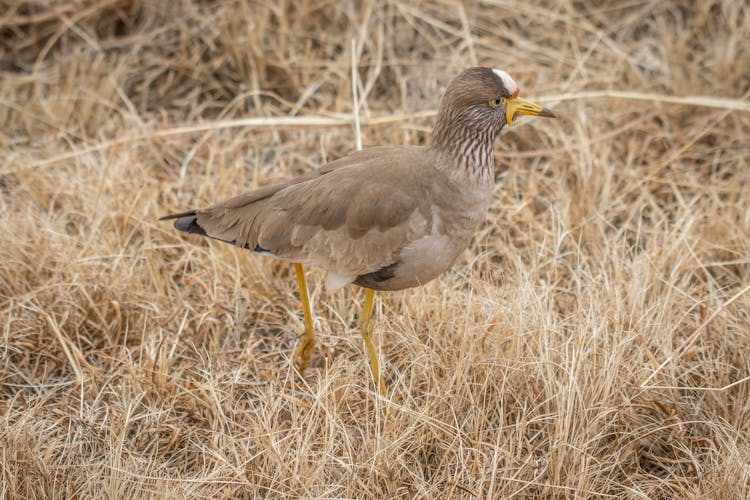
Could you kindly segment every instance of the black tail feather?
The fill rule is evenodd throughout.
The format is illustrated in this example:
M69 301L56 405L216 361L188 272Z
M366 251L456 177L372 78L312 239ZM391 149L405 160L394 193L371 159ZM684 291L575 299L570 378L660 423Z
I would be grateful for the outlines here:
M174 226L177 230L188 233L197 234L203 236L207 236L206 232L203 228L198 225L197 221L197 217L194 213L190 215L185 215L175 220Z
M194 211L181 213L162 217L158 220L167 220L174 219L174 227L179 231L193 234L197 234L201 236L206 236L234 245L238 245L235 240L230 241L221 239L208 235L206 231L197 223L197 216ZM270 255L274 255L274 253L258 245L253 248L246 244L242 247L256 252Z

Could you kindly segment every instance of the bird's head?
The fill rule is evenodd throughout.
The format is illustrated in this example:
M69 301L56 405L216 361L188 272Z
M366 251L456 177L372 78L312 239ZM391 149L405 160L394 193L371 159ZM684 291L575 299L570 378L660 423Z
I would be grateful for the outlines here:
M480 140L492 142L503 126L512 124L519 115L526 115L548 117L556 117L550 110L520 97L520 89L508 73L502 70L483 67L473 67L465 70L452 80L445 92L441 101L433 140L437 142L460 143L467 141Z

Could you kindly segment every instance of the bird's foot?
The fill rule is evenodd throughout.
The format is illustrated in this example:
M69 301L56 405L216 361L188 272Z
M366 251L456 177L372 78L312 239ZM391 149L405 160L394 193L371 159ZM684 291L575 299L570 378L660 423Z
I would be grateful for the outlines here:
M292 359L295 366L302 376L309 363L315 348L315 339L306 334L304 334L299 340L294 352Z

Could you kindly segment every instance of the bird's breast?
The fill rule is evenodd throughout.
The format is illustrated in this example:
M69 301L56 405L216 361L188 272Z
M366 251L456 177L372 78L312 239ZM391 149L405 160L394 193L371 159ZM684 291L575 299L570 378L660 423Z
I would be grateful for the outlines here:
M430 233L412 242L402 249L396 262L376 272L357 277L354 282L359 285L377 290L398 290L423 285L437 277L450 268L456 259L468 246L474 233L486 214L486 208L480 205L448 210L433 206Z
M473 234L485 218L489 207L489 200L476 198L474 199L468 199L449 206L437 207L433 210L433 235L438 233L449 235L456 239L465 240L467 245Z

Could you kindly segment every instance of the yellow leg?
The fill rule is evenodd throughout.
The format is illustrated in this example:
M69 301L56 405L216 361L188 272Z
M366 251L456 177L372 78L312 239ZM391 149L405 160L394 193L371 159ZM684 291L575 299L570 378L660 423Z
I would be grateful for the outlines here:
M378 354L372 338L373 329L372 315L374 304L374 290L366 288L365 299L359 321L360 330L366 347L368 359L375 383L381 396L386 397L386 387L380 369Z
M293 362L302 375L309 362L315 347L315 335L309 298L304 271L302 264L296 263L294 265L303 309L305 330L298 342L297 346L293 355Z

